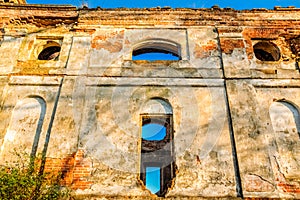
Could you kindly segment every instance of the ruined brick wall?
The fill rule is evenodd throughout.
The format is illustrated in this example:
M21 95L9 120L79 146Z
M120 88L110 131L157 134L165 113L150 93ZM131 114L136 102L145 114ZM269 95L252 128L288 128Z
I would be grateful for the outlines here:
M145 187L140 175L142 167L141 158L142 146L141 131L144 117L171 116L169 125L172 136L169 142L175 174L164 196L172 198L214 197L281 198L300 198L300 156L299 81L300 9L292 8L259 9L243 11L215 7L210 9L178 9L162 8L128 9L77 9L71 6L16 5L0 4L0 88L0 147L0 163L17 161L13 151L23 152L28 155L46 154L46 171L54 170L62 173L64 184L71 187L79 197L124 197L153 198L152 194ZM179 61L132 61L133 52L155 48L177 54Z

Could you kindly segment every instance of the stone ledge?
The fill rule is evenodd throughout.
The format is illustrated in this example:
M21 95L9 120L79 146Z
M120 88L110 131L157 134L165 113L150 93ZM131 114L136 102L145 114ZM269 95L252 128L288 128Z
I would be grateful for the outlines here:
M10 76L9 84L12 85L59 85L61 80L61 77L56 76L56 77L37 76L36 76L12 76L11 78Z

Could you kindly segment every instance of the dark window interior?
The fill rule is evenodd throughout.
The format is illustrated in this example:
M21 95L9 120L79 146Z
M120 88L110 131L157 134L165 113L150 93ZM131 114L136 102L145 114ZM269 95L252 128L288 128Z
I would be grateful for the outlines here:
M59 56L61 48L62 47L56 46L49 46L42 50L38 56L38 59L41 60L57 60Z
M254 52L255 56L258 60L265 61L277 61L279 60L281 55L280 56L280 51L279 49L274 43L270 42L257 42L253 47Z

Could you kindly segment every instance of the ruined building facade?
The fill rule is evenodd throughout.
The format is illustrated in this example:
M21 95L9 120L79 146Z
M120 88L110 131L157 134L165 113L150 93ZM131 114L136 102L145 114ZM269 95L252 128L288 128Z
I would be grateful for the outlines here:
M300 9L291 7L285 8L276 7L272 10L260 9L237 11L229 8L191 9L152 8L144 9L78 9L72 6L44 5L31 5L21 1L1 1L0 6L0 140L0 161L2 165L17 162L16 151L33 156L46 155L45 170L62 172L63 183L73 189L79 197L133 197L147 199L155 195L167 197L211 197L300 198L300 117ZM132 58L147 53L168 53L177 59L151 61ZM154 125L163 130L156 139L143 135L145 129ZM149 192L149 177L152 170L156 171L153 176L159 186L155 192Z

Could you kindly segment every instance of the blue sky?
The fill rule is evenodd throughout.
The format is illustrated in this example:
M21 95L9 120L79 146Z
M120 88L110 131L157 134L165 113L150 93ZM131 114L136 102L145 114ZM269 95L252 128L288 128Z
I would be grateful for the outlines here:
M154 53L145 53L135 56L132 57L133 60L146 60L150 61L161 60L179 60L179 57L175 56L171 55L173 54L161 53L156 53L152 52Z
M229 7L240 10L243 9L260 8L264 8L273 9L274 6L283 6L281 7L294 6L300 8L300 0L245 0L247 1L239 0L185 0L187 1L179 0L27 0L27 3L50 4L71 4L75 6L80 6L83 2L87 3L90 8L99 6L103 8L110 8L123 7L134 8L153 7L162 6L160 7L169 6L175 8L179 7L198 8L209 8L214 5L218 5L222 8Z
M166 135L166 127L163 126L159 124L151 123L149 124L143 125L142 130L142 138L146 140L163 140ZM148 60L148 59L149 58L145 59Z
M146 186L153 194L157 193L160 189L160 168L158 167L146 167Z

